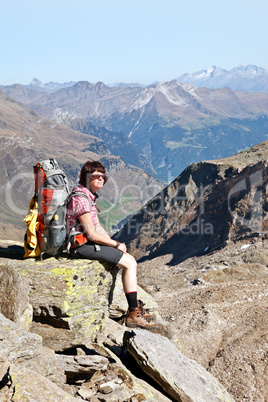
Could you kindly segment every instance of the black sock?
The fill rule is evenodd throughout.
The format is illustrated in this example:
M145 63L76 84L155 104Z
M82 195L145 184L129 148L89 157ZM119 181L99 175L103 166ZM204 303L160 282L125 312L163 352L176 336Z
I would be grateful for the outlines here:
M129 308L129 310L133 310L138 307L137 297L137 293L135 290L134 292L130 292L125 294L126 296Z

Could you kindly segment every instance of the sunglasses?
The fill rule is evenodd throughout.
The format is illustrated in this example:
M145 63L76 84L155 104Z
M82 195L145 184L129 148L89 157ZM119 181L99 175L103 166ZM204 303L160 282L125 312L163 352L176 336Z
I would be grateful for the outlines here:
M92 180L101 179L99 178L103 179L105 183L107 182L108 178L105 174L91 174L90 177Z

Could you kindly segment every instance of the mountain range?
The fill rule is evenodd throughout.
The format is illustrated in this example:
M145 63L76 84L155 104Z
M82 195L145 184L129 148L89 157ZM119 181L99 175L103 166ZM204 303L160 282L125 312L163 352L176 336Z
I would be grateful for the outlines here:
M250 92L268 92L268 71L263 68L253 65L248 65L246 66L239 66L229 70L223 69L216 66L189 74L184 74L178 77L177 80L182 83L189 83L198 87L205 87L213 89L226 87L226 86L234 90L240 90Z
M36 78L33 78L31 82L27 87L32 88L36 88L45 92L49 92L57 90L61 88L65 88L71 86L75 84L75 81L73 81L62 83L54 82L50 81L50 82L44 84L44 83Z
M100 82L94 84L84 81L49 92L16 84L2 87L2 91L15 100L23 103L40 114L61 124L92 134L92 125L97 126L98 137L106 141L110 137L109 146L111 152L115 152L126 162L142 168L166 184L179 175L189 164L203 160L227 157L266 140L268 132L268 94L252 92L234 91L227 87L218 89L198 88L190 84L182 84L175 80L142 87L138 86L110 87ZM98 127L104 127L109 133ZM123 148L123 143L129 144ZM122 147L118 148L121 140Z
M259 66L253 65L240 65L229 70L216 66L212 66L209 68L201 70L196 72L183 74L175 79L181 83L189 83L198 87L205 87L213 89L220 88L227 86L231 89L236 90L240 90L248 92L268 92L268 71ZM51 92L63 88L69 87L76 84L76 81L72 81L61 83L49 81L47 84L34 77L29 84L24 86L29 88L36 89L46 92ZM119 83L105 84L109 87L145 87L149 85L139 83L131 83L117 82ZM159 82L155 82L150 85L156 85Z

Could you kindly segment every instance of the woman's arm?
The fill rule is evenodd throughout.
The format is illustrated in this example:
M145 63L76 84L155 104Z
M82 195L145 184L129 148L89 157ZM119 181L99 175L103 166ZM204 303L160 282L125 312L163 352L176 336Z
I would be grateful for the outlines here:
M126 248L125 244L121 243L118 243L117 241L110 238L104 229L103 228L104 234L101 230L99 231L95 229L92 221L90 213L85 213L79 217L79 220L83 228L88 239L96 243L113 247L117 248L125 253L126 252ZM100 224L100 228L102 228Z
M110 238L109 234L106 231L101 225L99 221L98 215L97 217L97 224L95 229L98 233L102 234L107 237Z

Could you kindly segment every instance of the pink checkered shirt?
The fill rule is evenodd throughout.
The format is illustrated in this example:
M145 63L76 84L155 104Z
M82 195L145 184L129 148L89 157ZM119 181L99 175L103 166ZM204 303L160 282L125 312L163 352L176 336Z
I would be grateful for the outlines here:
M77 195L72 197L69 202L67 206L66 216L67 224L67 232L69 232L74 226L78 220L80 216L86 213L91 213L91 219L95 228L97 224L97 208L95 204L95 199L96 201L97 195L92 193L84 186L80 184L75 186L72 191L75 192L83 193L91 200L91 206L89 200L85 197ZM83 231L82 225L78 225L76 230Z

